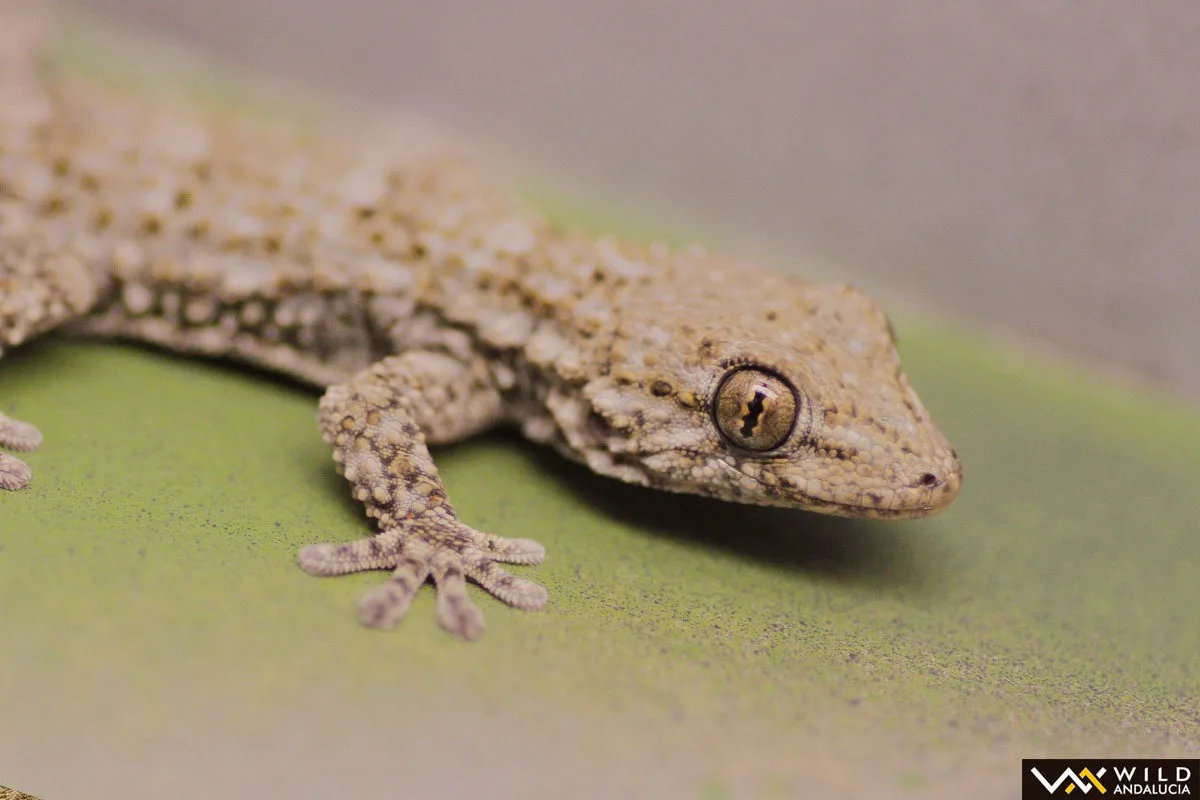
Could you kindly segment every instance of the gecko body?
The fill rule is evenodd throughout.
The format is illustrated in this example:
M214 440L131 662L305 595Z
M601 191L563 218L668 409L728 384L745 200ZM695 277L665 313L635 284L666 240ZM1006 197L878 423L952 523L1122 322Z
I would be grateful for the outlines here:
M457 517L427 448L505 424L606 476L663 490L847 516L905 518L934 514L949 505L961 485L961 466L902 372L887 317L873 301L848 285L812 285L730 257L563 232L523 204L455 145L421 134L316 133L112 89L44 68L36 23L8 11L0 41L0 353L48 330L139 340L183 353L231 358L288 375L324 391L317 416L336 465L379 529L369 539L304 547L298 563L310 575L335 575L370 569L391 569L390 579L363 597L358 616L368 627L393 627L427 578L437 584L437 620L449 632L470 640L481 634L484 620L464 590L468 577L511 606L535 610L547 601L543 587L504 571L502 563L538 564L545 550L535 542L477 532ZM0 414L0 445L21 452L41 444L37 428ZM22 489L32 476L17 456L0 452L0 488Z

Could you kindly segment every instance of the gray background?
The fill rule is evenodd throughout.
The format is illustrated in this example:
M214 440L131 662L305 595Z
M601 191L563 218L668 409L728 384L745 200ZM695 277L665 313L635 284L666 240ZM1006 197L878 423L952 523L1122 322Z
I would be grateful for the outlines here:
M303 0L168 2L161 0L88 0L80 4L124 24L154 28L214 52L223 59L387 106L422 110L499 142L549 173L656 210L659 219L796 264L808 262L896 298L1008 330L1127 370L1200 400L1200 266L1200 5L1192 0L1134 3L1025 0L868 2L760 0L539 0L418 2Z

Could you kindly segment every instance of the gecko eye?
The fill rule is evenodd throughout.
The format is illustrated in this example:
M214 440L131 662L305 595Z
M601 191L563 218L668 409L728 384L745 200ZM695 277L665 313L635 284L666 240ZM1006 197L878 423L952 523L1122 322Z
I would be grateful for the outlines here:
M712 411L715 422L722 435L732 444L742 449L760 452L772 450L785 442L794 428L800 403L793 389L778 376L754 367L741 367L732 371L724 377L717 391Z

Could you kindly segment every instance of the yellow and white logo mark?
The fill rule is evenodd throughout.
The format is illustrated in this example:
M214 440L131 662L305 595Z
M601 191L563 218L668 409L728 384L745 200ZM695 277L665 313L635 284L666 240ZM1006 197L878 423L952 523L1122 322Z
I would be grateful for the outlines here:
M1031 772L1041 783L1050 794L1054 794L1060 787L1065 784L1064 794L1071 794L1078 787L1085 795L1095 788L1102 794L1108 792L1100 780L1107 772L1107 768L1101 768L1094 774L1086 767L1078 773L1069 768L1065 769L1053 783L1046 779L1036 767L1032 767Z

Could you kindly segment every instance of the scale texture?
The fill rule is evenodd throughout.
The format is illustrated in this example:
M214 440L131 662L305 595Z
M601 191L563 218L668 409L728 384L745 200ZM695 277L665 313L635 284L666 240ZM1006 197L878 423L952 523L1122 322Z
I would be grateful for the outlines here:
M535 541L478 532L458 519L427 448L505 424L606 476L665 490L856 517L907 518L936 514L951 502L961 486L961 464L903 375L887 317L875 302L848 285L812 285L725 255L591 237L559 229L522 203L459 141L426 128L313 131L123 90L50 70L42 61L50 21L34 7L0 4L0 353L46 331L136 340L196 356L229 358L288 375L324 390L317 418L336 465L379 529L370 539L303 548L298 564L314 576L387 569L391 578L362 598L358 617L369 627L390 627L402 620L417 589L433 578L439 624L460 638L476 639L485 623L465 590L468 578L511 606L533 610L548 601L542 586L504 571L502 563L537 564L545 552ZM36 427L0 414L0 447L25 452L42 444ZM0 452L0 488L21 489L32 479L25 462Z

